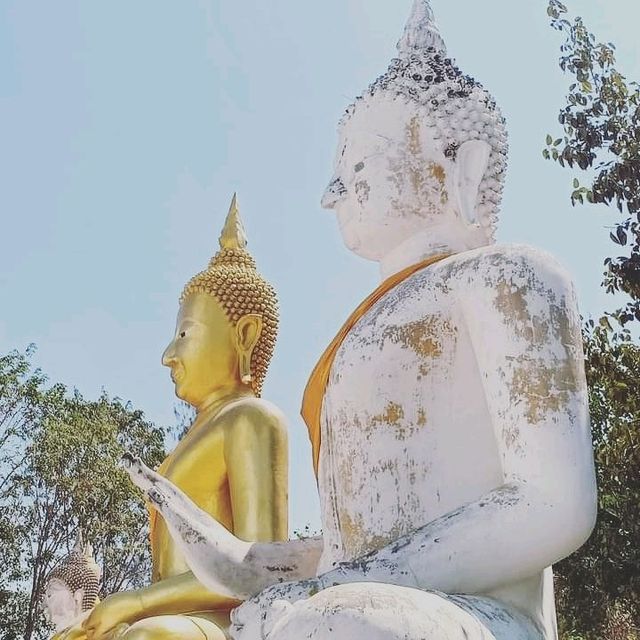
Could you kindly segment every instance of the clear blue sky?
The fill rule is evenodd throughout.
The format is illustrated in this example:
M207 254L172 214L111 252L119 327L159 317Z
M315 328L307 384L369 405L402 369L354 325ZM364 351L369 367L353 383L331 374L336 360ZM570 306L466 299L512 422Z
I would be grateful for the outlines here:
M336 124L345 106L387 66L413 0L236 1L206 0L157 1L3 0L0 4L0 205L2 243L0 260L0 352L37 343L37 362L50 376L94 398L102 390L131 401L157 423L172 423L174 399L168 372L160 366L160 354L172 334L179 293L189 277L204 266L213 252L232 192L237 189L252 248L262 270L281 293L282 335L264 394L289 415L291 438L291 525L319 524L308 442L298 411L302 390L315 361L349 312L377 283L377 267L351 256L342 246L332 215L320 209L319 199L331 172ZM557 116L568 82L556 67L561 36L548 27L545 0L433 0L450 51L463 70L481 80L495 95L508 119L511 138L510 170L499 240L542 246L560 257L576 276L584 314L598 314L608 302L599 288L603 257L611 250L606 228L616 218L600 211L573 210L568 203L572 175L541 159L545 133L557 131ZM600 38L618 44L619 67L631 78L640 79L636 47L640 10L637 0L566 0Z

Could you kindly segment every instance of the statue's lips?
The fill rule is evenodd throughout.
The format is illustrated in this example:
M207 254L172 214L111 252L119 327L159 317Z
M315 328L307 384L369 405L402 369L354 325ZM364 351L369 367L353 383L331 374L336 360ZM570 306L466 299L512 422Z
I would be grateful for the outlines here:
M183 379L185 374L183 369L177 369L171 371L171 378L174 384L178 383Z

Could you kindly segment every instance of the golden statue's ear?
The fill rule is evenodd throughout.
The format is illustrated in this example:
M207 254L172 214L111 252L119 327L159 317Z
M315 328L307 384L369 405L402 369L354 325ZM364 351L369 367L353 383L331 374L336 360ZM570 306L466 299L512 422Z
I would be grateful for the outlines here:
M251 369L251 361L253 352L262 332L263 324L263 319L261 315L255 314L249 314L242 317L236 324L236 346L238 353L239 373L242 383L248 385L253 385L254 381L253 373Z
M239 319L236 325L236 342L238 350L242 352L251 353L255 347L261 335L263 327L263 319L261 315L257 314L248 314Z

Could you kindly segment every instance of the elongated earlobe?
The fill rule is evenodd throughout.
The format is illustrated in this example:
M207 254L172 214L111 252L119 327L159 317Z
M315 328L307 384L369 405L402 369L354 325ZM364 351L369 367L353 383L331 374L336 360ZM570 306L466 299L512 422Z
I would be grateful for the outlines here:
M456 160L456 184L459 197L459 206L460 214L464 222L471 225L479 224L476 207L480 185L487 169L490 156L491 148L487 142L480 140L473 140L464 143L458 150Z
M254 380L251 368L251 361L253 353L262 332L263 324L262 316L258 314L249 314L244 316L237 322L235 334L238 357L239 375L243 384L251 386Z

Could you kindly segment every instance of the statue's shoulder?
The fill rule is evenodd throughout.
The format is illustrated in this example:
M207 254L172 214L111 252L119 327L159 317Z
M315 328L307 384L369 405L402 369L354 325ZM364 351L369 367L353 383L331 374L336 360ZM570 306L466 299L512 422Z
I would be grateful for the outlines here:
M281 430L286 431L287 425L285 416L279 408L272 403L261 398L251 397L247 397L235 401L231 403L219 414L218 419L232 426L239 424L252 425L262 429Z
M444 261L441 267L442 276L453 284L456 280L462 287L470 286L476 289L491 288L506 282L515 285L526 285L532 287L542 287L554 289L566 289L572 287L571 277L563 265L554 256L541 249L521 244L510 244L508 245L493 245L454 255Z

